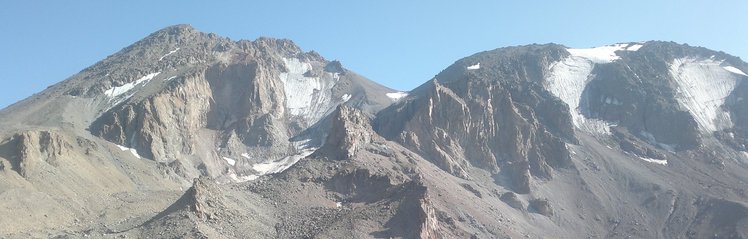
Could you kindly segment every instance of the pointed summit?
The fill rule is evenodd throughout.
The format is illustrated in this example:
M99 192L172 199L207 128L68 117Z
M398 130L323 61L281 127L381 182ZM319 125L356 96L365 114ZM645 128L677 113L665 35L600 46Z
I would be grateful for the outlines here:
M196 33L200 32L192 26L188 24L176 24L178 25L174 25L163 28L151 34L151 36L170 35L174 36L187 35L195 33Z
M140 45L143 43L187 43L188 40L194 42L195 35L205 35L190 25L188 24L179 24L166 27L152 33L148 36L142 40L135 44Z

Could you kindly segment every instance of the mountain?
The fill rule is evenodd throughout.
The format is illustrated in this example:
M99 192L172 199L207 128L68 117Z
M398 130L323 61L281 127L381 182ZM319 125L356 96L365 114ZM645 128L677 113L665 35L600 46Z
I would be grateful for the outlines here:
M555 44L508 47L479 53L459 60L410 92L398 92L371 81L314 52L305 52L289 40L264 38L234 41L181 24L162 29L42 92L0 111L0 212L13 216L0 218L0 236L14 238L146 237L163 238L568 238L744 238L748 237L748 198L745 187L748 177L748 108L744 102L748 64L725 53L668 42L622 43L580 50Z
M379 112L375 121L377 132L419 154L445 171L457 177L482 184L488 191L498 187L504 202L549 216L542 220L511 210L500 210L513 213L514 230L569 238L630 236L644 238L697 237L745 237L745 164L748 159L744 146L742 112L746 63L724 53L665 42L618 44L588 49L572 49L553 44L503 48L479 53L460 60L411 92L408 97ZM532 206L537 199L545 200L540 208Z
M344 68L340 62L326 60L315 52L304 52L289 40L262 38L252 41L234 41L211 34L202 33L187 25L177 25L160 30L69 78L29 98L0 111L0 155L3 168L3 193L7 210L13 212L26 208L32 211L25 219L7 218L0 222L0 234L38 230L45 233L49 229L25 222L37 221L43 224L78 231L94 226L92 222L110 223L98 216L109 215L117 222L144 209L149 213L167 204L192 183L192 178L204 175L223 183L245 181L283 170L321 146L324 134L301 133L324 131L323 119L341 103L359 109L368 114L373 114L395 101L386 95L395 92ZM148 207L133 209L144 201L156 198Z

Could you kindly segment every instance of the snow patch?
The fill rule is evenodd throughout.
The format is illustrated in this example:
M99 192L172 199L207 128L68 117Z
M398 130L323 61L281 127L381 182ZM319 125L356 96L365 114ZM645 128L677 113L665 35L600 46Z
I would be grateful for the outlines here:
M616 53L616 51L636 51L640 49L643 45L639 44L634 44L623 43L619 44L615 44L598 47L590 48L570 48L566 50L573 56L581 57L598 64L603 64L612 62L621 58Z
M239 176L235 174L230 174L229 177L236 182L244 182L254 180L262 176L272 174L283 172L295 164L302 159L312 154L317 148L310 145L312 139L305 139L291 142L292 146L296 149L296 153L282 158L278 160L270 160L265 162L252 165L251 167L256 173L254 174ZM251 159L250 155L244 152L241 156L248 159Z
M114 87L104 92L106 96L108 96L111 100L111 98L115 98L119 96L128 92L137 86L141 84L146 84L160 73L161 72L155 72L157 73L152 73L142 77L139 79L135 81L122 85L123 86Z
M642 46L643 48L643 44L632 44L630 45L624 50L629 51L638 51Z
M232 166L234 166L236 164L236 160L226 157L222 157L226 162Z
M476 70L480 69L480 63L478 63L467 67L467 70Z
M255 164L251 167L257 172L258 175L265 175L279 173L289 168L300 160L312 154L317 148L310 148L301 151L297 154L288 156L281 159L281 160Z
M175 48L177 49L173 50L166 54L160 57L159 60L160 61L164 59L166 57L177 52L180 48Z
M748 76L748 75L739 69L736 68L732 66L724 66L723 68L728 71L733 73L745 76Z
M619 106L623 104L624 103L614 97L606 96L602 96L600 101L606 104L618 105Z
M286 98L286 107L291 115L300 117L304 119L309 123L314 123L325 115L325 113L331 109L331 90L339 78L338 74L324 73L328 79L317 77L308 77L304 76L305 73L312 70L312 65L306 62L302 62L296 58L283 58L287 71L280 74L280 79L283 84Z
M590 75L594 67L594 63L588 59L584 57L573 55L563 60L553 63L550 67L550 73L546 78L546 88L553 94L564 102L569 106L572 120L574 125L578 128L591 133L606 134L610 134L610 125L605 121L594 119L589 119L583 116L580 104L584 89L591 79Z
M242 182L253 181L260 177L256 175L246 175L240 176L235 173L232 173L228 175L230 177L232 181L241 183Z
M645 131L641 131L640 134L646 142L650 144L650 145L654 145L671 152L675 152L675 148L678 146L676 145L667 144L659 142L658 142L654 135L650 133Z
M302 151L306 149L308 149L315 148L310 144L312 143L312 139L310 138L306 139L303 139L296 141L291 142L292 146L298 151Z
M668 161L666 160L661 160L649 158L643 157L639 157L640 159L650 163L658 164L663 165L667 165L668 163Z
M344 94L341 98L343 102L346 102L351 99L352 95L348 94Z
M140 155L139 155L135 149L126 147L125 146L117 145L116 145L120 150L124 151L128 151L133 155L139 159L142 159Z
M397 101L409 95L408 94L407 92L395 92L393 93L386 93L386 96L393 100L393 101Z
M670 66L670 72L675 80L676 86L676 99L680 105L687 109L694 118L702 131L708 132L712 132L732 127L732 123L729 113L720 108L724 103L726 97L732 92L739 82L740 77L724 67L720 66L722 62L710 59L681 58L683 59L675 59Z

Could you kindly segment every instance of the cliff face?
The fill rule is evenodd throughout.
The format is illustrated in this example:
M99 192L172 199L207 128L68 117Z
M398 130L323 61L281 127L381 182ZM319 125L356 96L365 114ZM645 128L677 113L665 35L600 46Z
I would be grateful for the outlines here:
M520 193L529 192L532 178L551 179L554 170L571 166L567 144L578 144L576 134L582 133L605 137L615 135L620 147L629 153L648 158L663 159L668 152L692 150L703 146L703 139L716 138L738 149L742 146L740 106L741 82L745 75L735 67L744 68L745 63L723 53L662 42L628 43L588 49L569 49L556 45L539 45L505 48L479 53L460 60L411 93L407 98L380 112L374 125L379 133L425 156L443 169L463 178L470 178L470 167L488 170L500 183L503 179Z
M2 146L8 154L3 156L9 160L10 168L18 173L23 177L31 177L43 164L54 167L58 167L63 156L72 154L73 146L64 137L54 132L46 131L31 131L20 133L14 136Z
M470 178L468 166L487 170L499 178L506 176L510 185L524 194L530 190L531 175L547 179L552 178L552 169L570 166L569 154L564 142L575 142L574 134L567 107L542 87L543 75L551 62L562 57L564 53L558 45L531 46L523 49L509 49L480 54L459 61L439 74L432 80L416 89L404 100L378 113L376 124L378 132L425 156L445 170L463 178ZM472 70L470 66L480 66Z

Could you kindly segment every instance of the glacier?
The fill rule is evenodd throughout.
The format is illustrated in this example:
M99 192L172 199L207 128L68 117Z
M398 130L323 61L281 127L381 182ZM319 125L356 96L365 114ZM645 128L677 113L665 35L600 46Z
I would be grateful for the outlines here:
M682 58L673 60L669 70L676 86L676 99L680 105L684 107L693 116L699 127L704 132L712 132L721 130L732 127L732 123L729 112L722 109L725 99L736 87L742 76L720 66L724 62L712 59Z
M578 128L590 133L605 134L610 134L609 124L601 120L593 119L589 119L582 115L582 111L580 103L584 89L591 79L590 75L594 67L594 62L587 58L572 55L561 61L553 63L550 67L550 73L546 78L546 88L553 94L569 106L570 111L573 124Z
M279 78L283 84L283 87L286 98L286 107L290 115L300 117L308 123L312 123L322 118L332 107L332 89L339 78L337 73L334 74L325 72L325 78L317 77L308 77L304 75L313 69L311 64L303 62L296 58L283 58L287 71L280 74Z
M620 43L605 46L590 48L568 48L566 49L570 56L551 64L546 78L545 87L554 95L560 99L569 106L573 124L578 128L589 133L604 134L610 134L610 128L611 124L602 120L587 118L582 114L583 109L580 104L584 90L592 78L591 74L596 64L603 64L610 63L621 58L617 54L618 51L637 51L644 45L637 43ZM610 98L605 102L618 105L623 104L616 99Z

